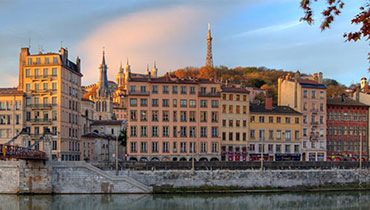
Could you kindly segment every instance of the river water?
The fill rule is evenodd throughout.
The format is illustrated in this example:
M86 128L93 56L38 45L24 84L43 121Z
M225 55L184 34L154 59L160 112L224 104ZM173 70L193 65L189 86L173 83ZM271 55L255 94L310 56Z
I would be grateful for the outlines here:
M271 209L278 210L288 210L292 209L296 210L315 209L325 210L332 209L370 209L370 191L368 192L326 192L304 193L266 193L244 194L189 194L157 195L60 195L0 195L0 210L7 210L66 210L99 209L103 210L120 209L125 209L129 210L134 209L147 210L151 209L160 210L185 210L202 209L209 210L213 209L232 210L246 209L261 210L267 210Z

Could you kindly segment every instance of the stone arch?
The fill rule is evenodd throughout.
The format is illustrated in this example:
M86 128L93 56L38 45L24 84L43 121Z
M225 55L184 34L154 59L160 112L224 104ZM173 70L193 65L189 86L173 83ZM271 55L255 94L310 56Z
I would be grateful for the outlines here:
M140 160L140 161L145 162L143 161L147 161L149 160L145 157L141 157Z
M209 160L205 157L203 157L198 160L200 161L207 161Z
M219 161L219 159L214 157L215 158L211 158L210 161Z
M173 161L178 161L178 158L177 157L173 157L172 160Z
M130 161L137 161L137 158L135 157L130 157Z
M158 157L155 157L151 158L151 161L159 161L159 158Z

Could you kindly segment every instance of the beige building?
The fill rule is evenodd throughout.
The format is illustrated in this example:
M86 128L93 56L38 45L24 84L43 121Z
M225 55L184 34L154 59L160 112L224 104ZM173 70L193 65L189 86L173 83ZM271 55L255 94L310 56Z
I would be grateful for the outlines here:
M58 160L80 160L80 151L81 121L80 104L81 94L80 89L82 76L80 66L80 60L77 56L76 63L74 63L68 59L68 53L67 49L61 48L59 53L46 53L30 54L29 48L22 48L20 53L19 72L19 83L18 90L26 94L25 101L25 115L24 124L31 134L31 140L38 140L46 128L50 129L53 135L53 142L52 146L53 152L53 159Z
M20 133L25 126L25 94L21 91L20 91L15 88L0 88L0 144L6 143L15 136ZM21 144L19 137L14 144Z
M302 123L302 140L303 160L310 161L326 161L326 148L327 144L326 135L327 130L326 123L327 118L326 105L326 87L322 83L323 73L316 74L312 77L301 77L298 71L293 79L289 74L284 78L279 78L278 83L278 105L288 106L303 114Z
M90 127L91 124L94 120L95 105L94 102L88 99L84 98L82 98L81 101L81 121L82 135L86 134L90 132L91 132Z
M220 152L220 93L221 91L220 84L207 80L191 80L172 78L168 75L158 78L151 78L150 73L147 78L129 78L128 83L128 93L127 97L128 103L128 128L127 132L128 138L128 152L130 160L165 160L184 161L189 160L193 157L197 160L220 160Z
M234 161L247 161L248 130L249 108L249 91L243 88L227 87L222 87L221 100L221 115L220 119L222 120L221 129L221 160Z

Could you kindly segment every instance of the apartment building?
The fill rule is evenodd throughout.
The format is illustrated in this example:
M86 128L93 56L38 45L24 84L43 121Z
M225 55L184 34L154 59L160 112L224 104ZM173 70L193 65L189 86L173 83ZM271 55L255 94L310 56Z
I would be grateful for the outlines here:
M327 126L328 130L327 135L327 146L328 160L335 161L342 161L359 160L361 151L363 160L369 160L369 149L368 145L369 125L368 121L369 111L368 112L369 106L355 100L343 96L334 98L327 98Z
M25 105L24 107L25 99L25 94L21 91L20 91L15 88L0 88L0 143L2 144L8 142L12 138L21 132L22 129L25 125ZM20 138L14 143L16 144L20 144Z
M262 152L264 160L277 161L301 161L302 151L301 149L302 145L302 114L287 106L277 106L272 104L271 92L267 92L266 104L250 104L250 120L249 122L250 132L248 147L249 161L255 161L260 160Z
M53 135L53 142L52 147L54 160L80 160L80 153L81 119L80 103L81 97L81 77L80 60L77 56L76 63L74 63L68 59L68 53L67 49L61 48L59 53L46 53L30 54L29 48L22 48L20 53L19 70L19 80L18 91L25 92L25 126L31 134L31 141L38 140L46 129L50 129Z
M310 161L326 161L326 147L327 143L326 138L326 130L327 132L326 121L327 116L326 109L326 87L322 83L323 74L321 72L317 74L316 73L311 77L301 77L299 72L296 72L294 78L289 74L278 79L278 106L288 106L303 114L302 123L302 136L303 140L302 144L303 156L303 160Z
M224 86L226 87L222 87L221 108L221 118L222 122L221 127L221 160L234 161L247 161L248 130L249 108L249 91L243 88L228 87Z
M128 87L127 103L128 121L128 149L129 159L142 161L149 160L163 160L184 161L193 159L200 160L220 160L220 93L221 91L220 84L209 80L193 80L173 78L167 74L163 77L153 79L149 73L147 78L129 78L127 83Z

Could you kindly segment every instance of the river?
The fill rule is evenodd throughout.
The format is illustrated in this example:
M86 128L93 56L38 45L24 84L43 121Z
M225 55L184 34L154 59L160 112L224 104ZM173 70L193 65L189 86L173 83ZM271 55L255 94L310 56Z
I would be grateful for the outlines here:
M92 194L81 195L0 195L0 210L67 210L98 209L105 210L120 209L135 210L133 209L147 210L151 209L158 210L185 210L202 209L209 210L213 209L232 210L246 209L261 210L267 210L271 209L278 210L293 210L318 209L322 210L335 209L370 209L370 191L356 192L326 192L304 193L265 193L243 194L177 194L155 195L121 195L117 194L113 195L90 195Z

